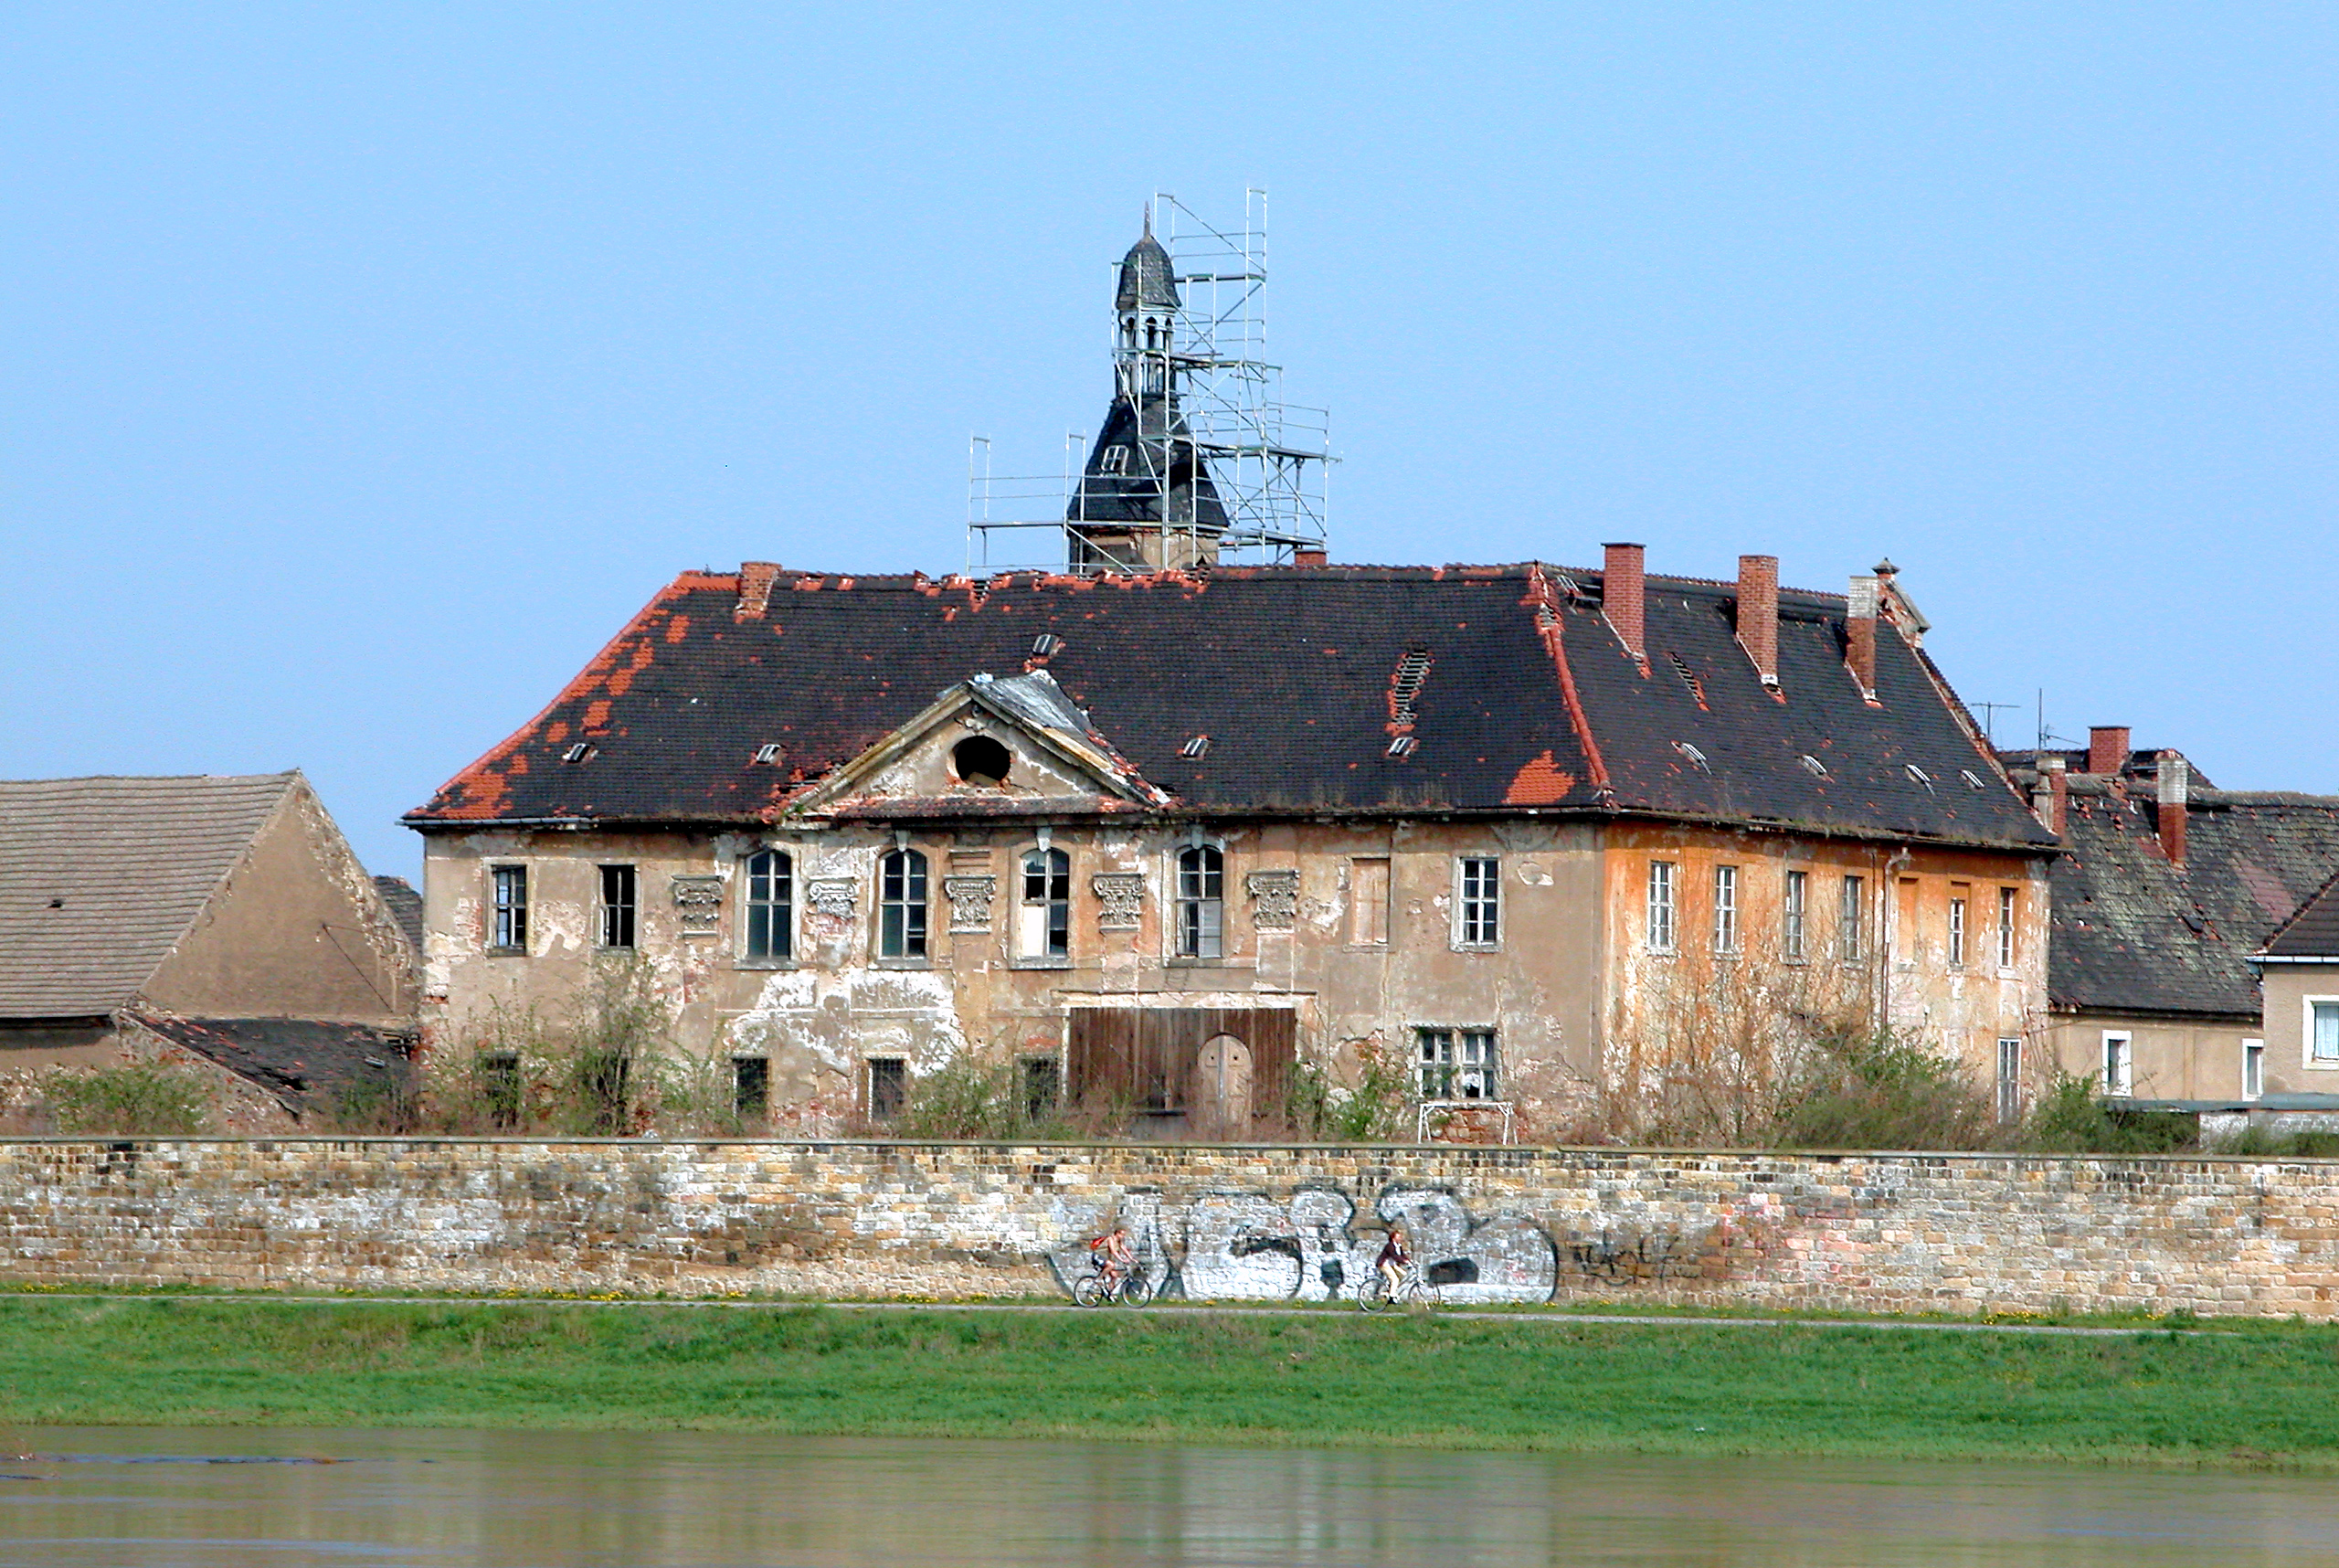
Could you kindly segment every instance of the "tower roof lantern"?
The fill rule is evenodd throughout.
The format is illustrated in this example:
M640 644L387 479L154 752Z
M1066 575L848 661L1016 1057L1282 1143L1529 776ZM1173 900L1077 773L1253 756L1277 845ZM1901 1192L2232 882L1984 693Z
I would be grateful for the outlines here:
M1119 265L1116 298L1116 311L1180 308L1181 302L1169 253L1152 235L1148 205L1142 238L1129 249Z

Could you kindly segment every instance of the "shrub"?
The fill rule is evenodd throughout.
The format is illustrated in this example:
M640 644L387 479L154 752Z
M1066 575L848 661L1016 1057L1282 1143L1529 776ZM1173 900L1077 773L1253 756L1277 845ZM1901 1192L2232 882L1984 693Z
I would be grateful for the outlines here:
M1869 1035L1825 1037L1814 1042L1778 1097L1770 1117L1769 1142L1774 1146L1802 1148L1971 1150L1988 1147L1996 1134L1990 1105L1959 1063L1887 1032Z
M1317 1063L1299 1061L1291 1069L1286 1114L1294 1131L1307 1137L1337 1142L1384 1142L1406 1135L1413 1104L1410 1083L1402 1063L1384 1044L1374 1042L1362 1051L1358 1081L1353 1086L1339 1085Z
M2094 1080L2058 1071L2045 1091L2039 1095L2020 1132L2020 1147L2038 1152L2118 1154L2165 1153L2188 1150L2198 1144L2197 1118L2185 1113L2115 1110L2100 1098Z
M61 1132L131 1135L191 1135L202 1130L211 1100L208 1086L194 1073L160 1062L133 1062L58 1077L47 1094L50 1114Z

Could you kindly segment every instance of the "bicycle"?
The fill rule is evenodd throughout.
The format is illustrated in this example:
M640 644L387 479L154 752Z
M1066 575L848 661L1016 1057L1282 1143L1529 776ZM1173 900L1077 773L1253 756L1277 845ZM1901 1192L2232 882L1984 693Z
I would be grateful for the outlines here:
M1073 1298L1078 1306L1089 1308L1115 1304L1143 1308L1152 1298L1152 1287L1141 1274L1132 1271L1114 1277L1100 1262L1073 1287Z
M1379 1311L1393 1303L1405 1308L1434 1308L1443 1305L1442 1293L1437 1286L1428 1281L1417 1266L1408 1265L1403 1269L1392 1291L1385 1274L1377 1267L1360 1287L1356 1299L1359 1309L1368 1312Z

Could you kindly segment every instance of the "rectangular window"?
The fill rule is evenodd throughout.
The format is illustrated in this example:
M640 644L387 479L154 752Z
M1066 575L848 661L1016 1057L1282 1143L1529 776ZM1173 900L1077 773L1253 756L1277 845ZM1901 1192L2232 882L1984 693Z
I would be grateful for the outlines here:
M2262 1039L2246 1039L2242 1042L2241 1079L2241 1097L2246 1099L2257 1099L2263 1094L2263 1069L2265 1048Z
M1223 958L1223 863L1222 851L1213 845L1195 844L1180 851L1177 857L1177 895L1175 913L1176 957L1209 960Z
M2106 1032L2102 1035L2102 1092L2107 1097L2121 1098L2130 1097L2133 1091L2132 1036L2126 1032Z
M1791 869L1784 875L1783 907L1782 950L1787 961L1802 962L1807 958L1807 926L1808 873Z
M1021 895L1018 914L1018 951L1021 957L1031 959L1060 959L1068 957L1071 897L1071 881L1068 853L1059 849L1034 849L1021 857Z
M1359 858L1351 861L1351 874L1349 942L1357 946L1384 946L1388 943L1390 902L1392 887L1391 863L1387 858Z
M2021 1097L2022 1043L2019 1038L2002 1038L1997 1041L1996 1118L2003 1124L2019 1120L2022 1113Z
M879 891L879 958L923 960L927 955L928 907L928 868L926 855L914 849L895 848L880 857Z
M1465 947L1494 947L1499 940L1499 860L1492 857L1463 857L1459 863L1459 910L1458 944Z
M2339 1000L2315 999L2310 1001L2310 1058L2317 1065L2339 1065Z
M783 852L763 851L747 857L744 891L744 957L756 960L786 960L792 956L793 880L791 857Z
M1838 957L1845 962L1857 962L1862 959L1865 948L1864 935L1865 892L1864 878L1847 874L1842 879L1838 918L1837 941Z
M867 1102L869 1118L874 1121L889 1121L898 1117L905 1106L906 1094L906 1065L905 1057L873 1057L867 1060Z
M1713 921L1713 940L1715 951L1723 954L1734 954L1739 951L1738 904L1739 866L1721 865L1715 867Z
M1060 1106L1062 1096L1062 1076L1060 1064L1055 1056L1032 1056L1023 1058L1021 1063L1022 1104L1025 1119L1033 1122L1042 1121L1053 1116Z
M1671 953L1676 949L1676 866L1674 863L1654 860L1649 866L1646 899L1646 942L1651 951Z
M1486 1100L1498 1097L1496 1033L1491 1030L1416 1029L1420 1093L1424 1100Z
M1966 960L1967 917L1970 902L1970 885L1963 884L1953 884L1948 913L1948 962L1951 968L1963 968Z
M492 875L492 903L491 947L499 950L524 952L528 944L528 874L525 866L501 866L493 868Z
M762 1121L769 1112L769 1062L765 1057L738 1057L733 1059L735 1114L744 1122Z
M2018 895L2016 888L2001 886L1998 892L1997 963L2001 969L2014 969L2017 955L2016 938L2018 909Z
M637 881L636 869L633 865L604 865L599 867L599 944L603 948L630 949L636 946Z

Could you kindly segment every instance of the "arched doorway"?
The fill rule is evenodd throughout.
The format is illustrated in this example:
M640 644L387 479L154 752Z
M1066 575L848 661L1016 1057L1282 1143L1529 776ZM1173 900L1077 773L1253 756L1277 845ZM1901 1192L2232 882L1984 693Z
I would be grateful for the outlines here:
M1248 1045L1231 1034L1220 1033L1204 1042L1196 1058L1190 1103L1193 1135L1202 1140L1236 1140L1248 1135L1252 1119L1253 1057Z

